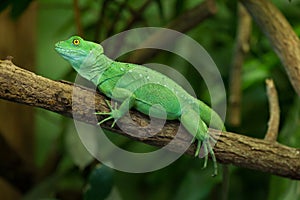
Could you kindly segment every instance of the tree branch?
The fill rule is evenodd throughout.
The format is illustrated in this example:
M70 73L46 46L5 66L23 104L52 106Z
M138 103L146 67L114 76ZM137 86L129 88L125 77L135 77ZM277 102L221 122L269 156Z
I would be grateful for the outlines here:
M176 18L164 27L166 28L178 31L184 33L193 28L208 18L214 15L217 11L216 4L214 0L206 0L198 5L186 11L181 15ZM133 63L142 63L151 58L155 56L159 52L154 49L148 49L143 51L137 51L132 54L127 61ZM173 43L174 38L169 35L165 35L165 31L158 31L157 33L153 34L150 38L145 41L145 43L158 44L162 43L167 44Z
M280 111L278 99L278 96L275 85L272 79L266 79L266 83L267 93L269 102L270 118L269 116L268 128L267 132L265 136L265 140L268 140L272 142L276 142L278 135L279 126L280 118Z
M81 11L80 9L78 0L73 0L73 8L75 21L77 32L78 35L82 37L84 36L84 33L82 28L82 24L80 18L81 20Z
M232 60L230 76L229 85L229 97L228 112L229 114L227 119L230 125L236 127L240 125L241 119L241 109L242 91L241 87L242 83L242 68L244 63L244 59L247 54L249 50L249 42L251 33L252 25L252 21L250 15L241 3L238 3L238 25L237 30L236 41Z
M0 61L0 98L29 105L46 109L63 115L69 117L76 116L76 119L91 124L96 124L97 122L94 118L95 109L104 112L108 111L105 102L106 97L91 90L83 87L65 83L50 80L15 66L11 61ZM214 150L218 161L220 162L257 170L281 176L300 180L300 150L275 143L228 132L223 132L220 136ZM177 121L168 121L160 132L150 137L139 137L146 134L144 131L136 130L136 123L139 125L144 125L149 123L149 119L145 116L135 111L130 111L133 122L120 120L125 124L130 135L123 132L117 128L110 128L111 122L105 123L103 127L136 140L152 145L160 147L165 145L174 138L179 122ZM170 146L171 151L177 152L183 148L189 141L191 135L185 132L179 141ZM189 155L193 155L196 148L195 142L185 153ZM74 88L76 91L76 106L72 106L72 97ZM212 135L219 133L215 130L209 130Z
M266 0L240 0L247 9L261 29L268 38L269 39L274 50L280 58L282 63L286 70L290 80L296 92L300 97L300 41L298 37L286 19L282 14L270 1Z

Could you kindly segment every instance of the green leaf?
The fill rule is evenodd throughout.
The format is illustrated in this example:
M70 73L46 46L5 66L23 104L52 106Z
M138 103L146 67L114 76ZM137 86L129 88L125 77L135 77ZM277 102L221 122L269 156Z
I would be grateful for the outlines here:
M68 151L71 157L71 158L75 164L76 165L81 169L83 169L93 161L94 159L91 154L87 151L86 147L83 145L77 132L73 125L69 125L66 135L66 137L65 139L67 151ZM87 132L89 132L88 127L87 125Z
M42 199L47 199L56 191L58 183L64 178L65 174L56 172L57 173L55 173L48 177L38 184L33 188L26 194L23 196L22 200Z
M285 200L296 199L300 199L300 182L295 180L292 180L280 177L274 176L272 176L270 183L270 185L269 200Z
M243 68L243 75L242 80L243 78L242 86L243 90L247 89L250 87L262 82L268 77L269 77L269 73L268 68L266 68L262 62L258 60L251 60L247 62L246 62Z
M209 169L201 170L190 170L187 174L183 181L182 181L180 186L177 192L175 200L185 199L186 200L207 199L208 199L211 192L215 185L221 182L220 178L223 176L219 175L213 178L207 173L211 173L211 169L207 168Z
M103 165L98 164L92 171L89 176L88 180L88 184L84 193L84 199L87 200L96 200L94 199L101 200L107 198L108 196L111 192L113 185L113 170Z
M279 140L280 142L289 146L298 147L300 142L300 101L298 97L299 96L297 96L294 101L294 102L290 108L289 112L288 113L282 129L279 134Z
M156 5L157 4L160 16L162 19L165 19L164 15L164 11L162 1L160 0L155 0Z

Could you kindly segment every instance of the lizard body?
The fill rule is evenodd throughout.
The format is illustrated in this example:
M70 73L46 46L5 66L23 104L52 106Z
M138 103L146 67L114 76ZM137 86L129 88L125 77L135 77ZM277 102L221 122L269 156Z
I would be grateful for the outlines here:
M206 166L209 151L214 163L214 175L217 175L217 168L216 159L212 148L210 142L215 141L209 136L207 126L213 118L212 126L218 128L225 130L223 123L218 114L203 102L193 97L174 81L166 76L158 72L143 66L130 63L125 63L114 61L104 55L103 49L101 45L85 40L77 36L73 36L67 40L56 43L55 48L58 53L69 62L76 71L83 77L93 82L99 90L109 97L119 102L122 102L119 108L113 108L108 104L112 112L106 113L96 113L102 115L110 115L99 123L100 124L110 119L114 119L113 127L118 119L125 115L128 110L133 107L137 110L148 115L162 119L166 115L167 120L172 120L176 119L180 120L189 133L195 136L198 141L197 149L195 153L195 157L199 155L201 144L203 145L204 152L206 153L204 167Z

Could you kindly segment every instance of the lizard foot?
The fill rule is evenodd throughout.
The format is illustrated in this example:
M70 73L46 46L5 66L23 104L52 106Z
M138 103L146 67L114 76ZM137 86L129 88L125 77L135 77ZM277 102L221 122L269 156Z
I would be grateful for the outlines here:
M96 112L93 114L100 115L108 115L110 116L97 123L99 125L109 120L114 119L114 121L111 126L112 127L114 127L115 124L120 117L121 119L121 114L119 110L115 108L117 108L117 102L114 103L114 108L113 108L108 100L105 100L106 103L109 108L110 108L111 112Z
M196 152L195 152L194 156L197 157L199 156L201 147L203 145L204 156L204 160L203 169L207 167L208 157L208 155L209 153L212 159L214 168L214 172L213 172L212 176L216 176L218 172L217 167L217 163L215 155L212 147L210 143L209 139L203 141L199 140L198 140Z

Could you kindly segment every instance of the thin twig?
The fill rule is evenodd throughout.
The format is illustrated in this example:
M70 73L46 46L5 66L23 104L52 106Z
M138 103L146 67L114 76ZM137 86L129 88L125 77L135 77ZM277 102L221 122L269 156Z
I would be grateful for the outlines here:
M121 15L128 2L128 0L124 0L119 6L118 10L116 12L116 16L115 14L114 18L111 23L107 31L106 36L108 37L112 35L114 33L115 29L116 28L120 18L123 15Z
M148 7L152 1L153 0L149 0L145 1L143 5L138 9L136 10L132 10L134 9L129 8L129 12L130 11L132 16L123 30L124 31L129 29L140 20L142 19L142 14L143 16L144 12Z
M251 31L251 18L247 11L242 4L238 3L238 20L239 18L238 24L236 42L233 57L230 76L229 92L229 99L228 112L229 114L227 119L230 125L235 126L239 126L241 121L241 101L242 97L241 84L242 68L245 56L249 50L249 42Z
M214 0L206 0L193 8L188 10L168 24L164 27L171 29L176 30L183 33L193 28L209 17L213 16L216 12L217 11L216 4ZM131 55L127 61L133 63L142 63L156 55L158 51L155 49L148 49L145 51L136 51L132 54ZM147 40L146 39L145 43L164 44L168 44L173 42L175 38L168 36L170 35L165 35L165 31L161 31L154 34Z
M230 173L229 166L227 165L222 165L222 194L221 199L223 200L227 200L228 198L229 189L230 181Z
M266 79L266 86L269 103L270 116L268 124L268 129L264 139L269 141L274 142L277 140L279 127L280 115L280 111L278 99L278 95L273 81L272 79Z
M75 22L77 30L77 34L82 37L84 37L82 26L81 21L81 14L79 6L78 0L73 0L73 5L75 20Z
M147 0L140 8L136 10L136 11L132 9L132 8L128 6L127 10L128 9L132 15L131 19L129 21L123 30L124 31L125 31L133 27L133 25L140 21L143 17L144 12L148 6L149 6L152 1L153 0ZM124 45L125 39L125 34L122 34L118 40L118 42L113 46L109 48L112 48L111 56L113 57L119 53L119 51L123 48L120 48Z
M101 12L100 10L99 14L95 27L95 37L94 41L99 41L100 37L100 32L103 28L105 24L104 23L104 17L107 10L108 4L112 1L106 0L102 1L104 2L100 1L101 7Z

